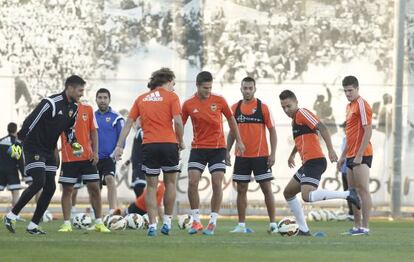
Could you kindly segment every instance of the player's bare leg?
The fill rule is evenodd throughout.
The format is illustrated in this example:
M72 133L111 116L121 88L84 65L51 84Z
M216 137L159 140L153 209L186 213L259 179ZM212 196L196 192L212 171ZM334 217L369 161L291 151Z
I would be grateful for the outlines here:
M275 205L274 194L273 196L271 181L267 181L265 182L261 182L260 185L262 191L264 195L266 207L268 212L269 220L270 223L275 223Z
M107 188L108 194L108 202L110 210L113 210L117 208L118 207L117 198L117 190L114 176L110 175L106 175L108 176L105 176L105 180Z
M305 233L309 231L304 214L301 202L300 201L296 195L300 192L301 192L301 187L300 183L293 178L292 178L285 188L283 193L286 200L294 216L299 227L299 230Z
M237 182L237 203L238 217L239 223L245 223L246 214L247 202L247 192L249 184L250 183L247 183Z
M157 199L156 195L158 184L158 176L148 176L146 177L147 185L147 189L146 202L147 210L149 218L149 226L148 235L151 236L155 236L155 232L154 235L150 234L150 231L156 231L157 226L156 222L157 212L158 214L157 203Z
M361 199L362 205L361 204L362 218L362 227L366 229L370 228L369 227L369 222L370 214L372 206L372 202L371 195L369 189L369 167L365 164L360 164L362 165L355 166L353 169L354 175L353 177L357 191Z
M176 178L178 174L179 173L166 173L168 174L164 174L164 181L165 189L163 201L164 203L163 227L161 230L162 234L168 235L171 228L171 222L176 196Z
M198 188L202 173L198 170L197 170L191 169L193 170L188 170L188 196L191 210L191 214L193 217L194 221L191 228L189 230L189 234L195 234L203 229L200 218L199 203L200 202L199 197Z
M362 225L361 210L357 209L354 204L352 206L354 217L354 227L356 228L360 228ZM356 183L354 179L354 172L350 169L348 167L347 176L348 184L349 188L356 188Z

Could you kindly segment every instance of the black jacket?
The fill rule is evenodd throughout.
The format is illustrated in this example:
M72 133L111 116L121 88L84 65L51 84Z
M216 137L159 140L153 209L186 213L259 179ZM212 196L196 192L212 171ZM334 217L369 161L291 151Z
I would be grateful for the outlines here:
M50 156L56 148L59 137L62 132L65 132L69 144L76 142L76 139L74 131L74 126L78 110L77 104L69 101L64 91L63 92L43 99L25 120L21 129L18 133L18 137L23 143L24 151L36 153L42 153Z

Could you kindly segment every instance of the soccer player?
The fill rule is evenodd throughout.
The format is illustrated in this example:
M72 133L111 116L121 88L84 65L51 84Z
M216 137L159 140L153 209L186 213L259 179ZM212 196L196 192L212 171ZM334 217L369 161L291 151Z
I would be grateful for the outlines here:
M333 148L329 132L324 124L310 111L304 108L299 108L297 99L294 93L289 90L284 90L279 96L282 108L288 117L292 118L292 128L295 145L288 160L288 164L290 168L295 167L295 155L298 152L302 160L302 165L290 181L284 190L284 196L296 219L299 229L298 235L305 236L311 236L310 231L307 225L301 203L296 195L301 192L302 198L305 202L313 202L331 199L344 199L349 200L358 207L360 203L355 188L348 191L341 192L319 189L318 188L321 177L325 171L327 166L327 162L321 148L318 133L319 132L326 144L330 161L335 163L338 159Z
M57 168L56 147L60 134L64 131L68 143L72 146L73 154L78 155L83 151L82 146L77 141L73 129L78 109L77 103L84 92L84 86L86 82L80 77L75 74L65 80L65 88L63 92L43 99L25 120L21 129L18 133L18 137L23 143L26 174L32 177L33 181L29 187L23 192L13 209L4 217L4 223L6 227L10 232L15 233L15 221L19 213L37 192L43 189L38 201L31 221L26 230L29 234L47 234L38 225L44 213L48 206L56 188L55 179Z
M12 207L15 205L19 197L19 191L22 187L19 180L18 169L23 177L24 175L24 163L23 158L21 154L22 149L20 141L18 141L17 136L17 124L12 122L7 125L8 136L0 138L0 167L1 165L0 174L0 191L2 191L6 188L11 191L12 199ZM13 149L17 151L12 153L12 155L8 152Z
M142 193L139 197L136 197L135 202L131 203L126 210L125 208L122 214L124 216L134 213L142 215L147 214L147 210L146 201L147 190L144 189ZM162 212L162 202L165 191L165 187L164 183L160 181L158 186L157 189L156 195L158 212L160 215Z
M121 115L113 110L109 105L111 101L111 95L108 89L102 88L96 92L96 102L99 109L94 113L98 124L99 152L99 161L97 165L100 176L102 180L102 184L107 186L108 193L109 213L111 214L117 207L117 190L115 182L116 163L114 157L115 148L120 134L125 122Z
M149 236L157 236L156 222L157 208L157 200L156 195L158 183L158 177L162 169L164 176L163 180L165 185L164 204L165 214L163 220L163 225L161 229L161 233L168 236L171 229L171 221L176 193L176 178L179 171L180 173L179 158L179 149L184 149L183 130L179 97L174 93L175 77L174 73L169 68L162 68L152 73L148 86L149 91L139 96L135 101L131 109L126 123L119 138L115 154L117 160L122 156L123 151L122 147L128 135L133 124L139 116L144 135L142 148L143 156L143 161L142 168L146 176L147 187L146 204L150 223L147 234Z
M210 72L204 71L198 74L196 80L197 92L183 103L182 114L184 126L190 116L193 127L193 140L188 165L188 195L191 208L191 214L194 218L194 222L189 230L189 234L195 234L203 230L203 227L200 220L198 187L201 176L207 164L211 175L212 186L211 211L209 223L203 234L208 235L213 235L216 227L218 214L222 200L222 184L225 171L226 146L222 121L222 114L226 117L232 134L236 140L236 149L243 154L245 148L239 133L236 121L226 101L222 96L211 93L213 78Z
M72 194L74 190L74 186L80 177L84 183L86 183L91 202L94 212L95 222L94 229L98 232L111 232L105 226L102 221L102 207L100 191L99 177L96 166L99 160L98 151L98 140L97 125L92 107L88 105L78 104L78 114L74 128L78 143L82 145L84 152L79 156L73 156L71 146L66 140L63 133L61 134L62 152L62 161L61 174L59 178L59 183L61 183L63 188L61 200L64 222L58 232L71 232L72 230L70 219L72 204Z
M347 174L349 187L355 187L361 200L362 214L362 221L361 218L361 212L354 208L354 227L348 232L352 235L369 235L369 220L372 203L369 187L369 180L370 168L372 163L373 151L370 141L372 133L372 111L369 105L359 94L359 86L358 79L354 76L347 76L343 79L342 84L346 97L350 103L347 105L346 128L346 147L341 156L338 162L338 166L342 165L345 160L349 170Z
M256 86L255 80L250 77L245 77L241 83L241 91L243 99L231 107L238 126L242 141L245 143L245 153L235 152L236 156L233 174L233 179L237 184L237 205L239 221L238 225L230 232L237 233L248 233L253 231L246 227L245 223L247 203L247 192L252 173L253 171L256 182L260 184L261 189L264 195L270 222L268 233L277 232L277 226L275 222L275 202L272 190L271 181L273 177L271 169L275 162L275 158L277 139L273 118L267 105L260 100L255 98ZM234 136L229 132L227 140L227 155L226 162L230 166L230 151L234 142ZM269 154L266 132L267 127L270 137L270 144L271 150Z

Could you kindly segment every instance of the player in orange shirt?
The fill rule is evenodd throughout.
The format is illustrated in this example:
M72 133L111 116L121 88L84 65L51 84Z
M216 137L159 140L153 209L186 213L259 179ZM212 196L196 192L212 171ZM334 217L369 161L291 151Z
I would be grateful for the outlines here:
M271 181L273 178L271 168L275 162L275 156L277 140L276 132L273 119L267 105L254 97L256 90L256 84L254 78L247 77L242 80L240 89L243 96L242 100L232 106L232 110L236 119L241 137L245 145L245 152L241 153L236 150L236 159L234 165L233 179L237 184L237 204L239 223L231 233L248 233L253 231L246 227L245 221L247 202L247 192L252 173L253 171L256 182L260 184L261 189L264 195L270 222L268 233L277 232L277 226L275 222L275 204ZM227 142L227 153L226 162L230 166L230 151L234 142L234 136L229 132ZM266 128L268 129L270 136L271 151L269 155L266 133Z
M343 79L342 84L346 97L350 103L347 105L346 128L346 146L338 162L338 166L341 166L345 161L348 168L347 174L349 187L355 187L361 200L362 214L362 221L360 211L354 209L354 227L348 233L352 235L365 235L369 234L369 220L372 203L369 187L369 171L371 166L373 155L373 150L370 141L372 133L372 111L369 105L359 94L359 86L358 79L353 76L348 76Z
M202 233L208 235L213 235L216 225L218 214L222 200L222 183L225 171L226 146L222 121L222 114L227 118L230 129L237 141L236 147L240 152L244 152L244 146L241 140L236 121L225 99L221 96L211 93L213 79L211 73L204 71L198 74L196 79L197 91L193 96L184 102L182 110L183 121L184 126L190 116L193 127L193 135L192 148L190 154L188 166L188 195L191 208L191 213L194 219L192 226L189 230L189 234L195 234L203 229L200 221L199 210L199 200L198 185L202 174L207 164L212 177L212 187L213 191L211 201L211 217L208 226Z
M152 73L148 87L150 91L143 94L136 99L130 111L129 116L119 138L115 152L116 160L121 158L123 151L122 146L132 127L137 118L140 117L141 125L144 134L142 150L143 154L143 161L142 168L146 175L147 187L147 193L146 202L150 223L147 236L156 236L156 221L157 207L156 196L158 181L158 177L161 171L164 173L164 182L165 186L164 203L165 214L161 233L168 235L171 228L171 221L175 199L176 191L176 175L180 172L179 159L179 150L185 148L183 140L183 128L180 103L178 96L174 93L175 77L174 73L168 68L163 68Z
M147 213L146 199L147 191L145 188L143 192L140 196L136 197L135 201L128 206L124 211L122 215L125 216L129 214L135 213L138 214L143 215ZM162 202L165 190L165 186L163 182L160 181L157 190L156 194L158 211L159 214L162 213Z
M318 133L318 131L324 140L328 150L329 158L331 162L336 162L338 159L332 145L330 134L326 127L319 119L319 118L310 111L304 108L299 108L297 99L294 93L289 90L284 90L279 96L282 108L287 115L293 119L292 124L292 128L295 145L288 160L288 164L290 168L296 167L294 159L297 151L302 159L302 165L284 189L284 196L296 219L299 229L298 235L306 236L310 236L310 232L305 219L301 203L295 196L301 192L302 198L305 202L312 202L331 199L345 199L350 201L354 204L359 207L359 200L356 191L352 189L342 192L318 189L319 183L322 175L325 171L327 166L327 162L321 148Z
M72 154L73 150L71 145L67 141L64 134L61 134L62 152L62 163L61 174L59 178L59 183L61 183L63 189L61 199L62 208L64 220L64 224L60 227L59 232L71 232L72 230L70 219L72 204L72 195L75 185L80 177L87 186L91 203L94 210L95 218L95 230L99 232L110 232L104 225L102 221L102 206L99 181L99 177L96 165L99 159L98 154L98 143L97 124L94 115L93 110L91 106L79 103L78 114L75 124L75 133L79 144L81 144L84 151L79 157Z

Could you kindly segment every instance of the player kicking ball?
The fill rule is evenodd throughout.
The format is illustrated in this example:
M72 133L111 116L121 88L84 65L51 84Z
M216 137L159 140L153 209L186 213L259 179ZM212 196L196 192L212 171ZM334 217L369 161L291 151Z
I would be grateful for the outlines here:
M298 108L298 101L294 93L289 90L284 90L279 96L282 108L287 115L292 119L292 128L295 145L288 160L288 164L290 168L294 168L295 164L294 157L298 151L302 160L302 165L290 181L284 190L284 196L296 219L299 229L298 236L311 236L310 231L307 225L301 203L296 195L301 192L302 198L305 202L313 202L331 199L345 199L351 201L359 210L360 206L360 202L355 189L342 192L318 189L321 178L327 167L327 162L321 148L318 133L319 132L324 140L328 150L329 158L331 162L336 162L338 158L333 148L330 135L326 127L317 116L308 110L303 108Z

